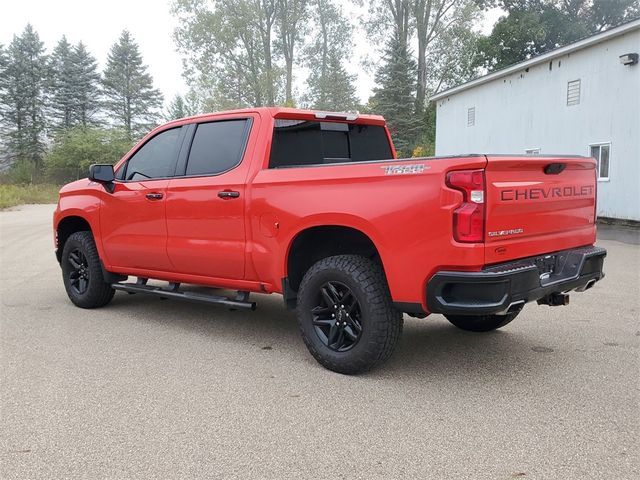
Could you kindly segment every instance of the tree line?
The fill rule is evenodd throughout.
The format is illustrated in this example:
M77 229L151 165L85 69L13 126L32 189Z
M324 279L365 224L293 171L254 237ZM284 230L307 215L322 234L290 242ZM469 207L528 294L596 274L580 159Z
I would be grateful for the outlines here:
M159 121L206 112L242 107L284 105L335 111L360 111L385 115L400 156L433 154L435 145L435 108L427 101L431 95L487 72L507 66L640 16L640 3L635 0L352 0L348 2L337 0L172 0L171 11L179 23L173 38L183 59L183 73L190 90L183 96L177 95L162 115L162 95L154 87L133 37L125 30L111 49L103 72L98 72L96 60L81 42L73 46L63 37L49 55L30 25L6 47L0 46L0 113L2 154L14 164L10 174L22 180L41 175L59 182L83 175L90 162L115 161L147 130ZM348 66L353 64L372 73L377 84L365 103L357 97L357 77ZM476 31L485 10L498 6L504 12L486 37Z
M640 3L636 0L353 0L346 2L335 0L173 0L171 10L180 22L174 37L184 59L185 75L191 87L189 103L208 110L265 105L291 105L327 110L353 110L383 114L386 119L400 155L428 155L435 151L435 108L427 101L431 95L482 74L515 63L640 16ZM345 68L351 62L368 69L375 75L376 87L363 105L356 96L356 77ZM504 12L488 36L477 34L477 25L486 9L500 7ZM304 92L295 92L294 72L308 71ZM353 36L356 30L366 33L366 47L360 46L361 36ZM382 58L372 65L371 53Z
M128 31L124 31L110 50L104 71L98 72L97 63L82 41L72 46L64 35L49 54L32 25L27 25L21 35L16 35L7 47L0 45L0 126L1 154L12 167L7 174L9 180L22 183L45 179L57 182L68 181L85 175L88 165L97 162L114 162L130 148L132 143L156 123L160 116L163 98L159 90L154 88L135 41Z

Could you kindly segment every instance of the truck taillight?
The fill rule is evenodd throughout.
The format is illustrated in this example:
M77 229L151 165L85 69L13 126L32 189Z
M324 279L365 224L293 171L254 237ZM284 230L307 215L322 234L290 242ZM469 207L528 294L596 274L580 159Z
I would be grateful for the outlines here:
M465 170L449 172L446 178L446 182L448 186L463 193L463 203L453 212L453 234L456 241L461 242L478 243L484 241L485 219L485 179L484 170Z

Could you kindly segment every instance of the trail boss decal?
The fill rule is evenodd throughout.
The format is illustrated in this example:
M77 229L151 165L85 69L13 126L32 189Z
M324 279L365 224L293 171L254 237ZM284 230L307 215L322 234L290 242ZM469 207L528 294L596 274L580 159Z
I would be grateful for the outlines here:
M417 174L422 173L426 170L430 168L428 165L420 164L411 164L407 165L401 165L385 166L381 166L385 173L385 175L394 175L413 174Z
M500 190L501 201L537 200L539 199L558 198L593 196L593 185L584 185L582 186L566 186L562 187L534 188L510 189Z

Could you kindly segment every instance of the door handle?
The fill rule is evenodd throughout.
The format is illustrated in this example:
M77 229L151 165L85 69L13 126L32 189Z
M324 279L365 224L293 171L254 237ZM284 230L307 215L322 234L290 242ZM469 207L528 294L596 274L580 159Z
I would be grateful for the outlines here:
M149 193L145 195L147 199L152 200L159 200L163 198L163 194L161 193Z
M233 191L225 190L223 191L218 192L218 197L223 198L221 199L238 198L241 194L237 191Z

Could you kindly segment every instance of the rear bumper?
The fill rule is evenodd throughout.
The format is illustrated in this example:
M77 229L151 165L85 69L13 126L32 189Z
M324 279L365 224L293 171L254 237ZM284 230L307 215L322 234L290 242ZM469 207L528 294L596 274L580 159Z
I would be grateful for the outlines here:
M529 302L539 300L545 301L551 295L572 290L583 291L589 288L604 276L602 270L606 249L592 246L556 252L552 254L528 258L487 267L479 272L440 271L428 281L426 294L428 311L432 313L480 315L505 313Z

